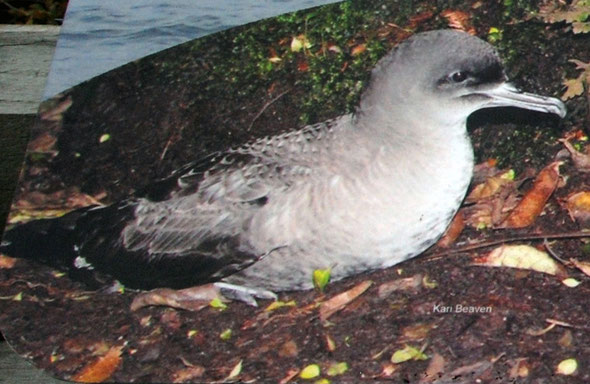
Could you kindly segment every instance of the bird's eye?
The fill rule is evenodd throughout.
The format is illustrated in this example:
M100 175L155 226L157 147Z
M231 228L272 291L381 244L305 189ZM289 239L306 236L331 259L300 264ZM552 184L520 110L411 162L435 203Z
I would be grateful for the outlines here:
M453 72L449 77L452 81L456 83L460 83L466 80L468 76L466 72L460 71L456 71L458 72Z

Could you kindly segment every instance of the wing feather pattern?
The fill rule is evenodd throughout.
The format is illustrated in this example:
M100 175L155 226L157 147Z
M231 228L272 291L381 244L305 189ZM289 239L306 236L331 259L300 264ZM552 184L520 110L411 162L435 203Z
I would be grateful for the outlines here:
M165 286L177 288L219 280L252 265L267 253L250 248L243 235L248 228L249 220L271 200L275 194L284 193L294 184L314 175L313 156L302 156L302 153L314 153L322 150L318 146L332 130L332 123L324 123L274 137L268 137L226 152L217 152L180 169L168 178L159 181L140 191L132 198L114 205L89 210L78 219L77 228L80 234L77 243L78 253L88 267L115 277L128 286L146 289Z

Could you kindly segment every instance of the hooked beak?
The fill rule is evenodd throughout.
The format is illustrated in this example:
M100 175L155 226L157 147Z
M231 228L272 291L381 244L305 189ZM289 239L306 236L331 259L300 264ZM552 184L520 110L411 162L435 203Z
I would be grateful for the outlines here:
M551 97L542 96L530 93L522 92L509 83L502 83L497 87L480 93L490 99L483 107L516 107L536 111L556 114L562 118L565 117L567 111L565 105L558 99Z

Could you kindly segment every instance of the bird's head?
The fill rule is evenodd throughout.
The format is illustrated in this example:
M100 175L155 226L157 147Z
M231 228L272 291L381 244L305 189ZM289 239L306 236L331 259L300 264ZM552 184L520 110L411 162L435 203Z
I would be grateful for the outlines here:
M427 120L445 121L450 125L462 125L470 114L479 109L494 107L514 107L566 116L565 105L558 99L522 92L507 82L502 63L495 49L487 42L463 32L448 30L438 30L417 34L406 40L381 60L373 71L371 82L364 95L361 104L361 109L371 108L375 105L384 110L391 108L398 114L406 112Z

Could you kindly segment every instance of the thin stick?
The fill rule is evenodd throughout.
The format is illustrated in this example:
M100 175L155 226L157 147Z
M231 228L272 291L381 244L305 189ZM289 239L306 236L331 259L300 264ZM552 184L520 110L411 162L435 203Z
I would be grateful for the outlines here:
M535 234L526 234L500 239L485 241L480 243L470 244L452 249L450 249L429 253L427 257L428 260L435 259L439 257L459 253L467 252L480 249L511 242L537 240L541 240L548 239L552 240L557 239L570 239L590 237L590 232L584 231L578 231L574 232L557 233Z
M280 98L290 91L290 89L284 91L266 103L256 115L248 126L247 131L250 131L255 121L264 113L266 109Z

